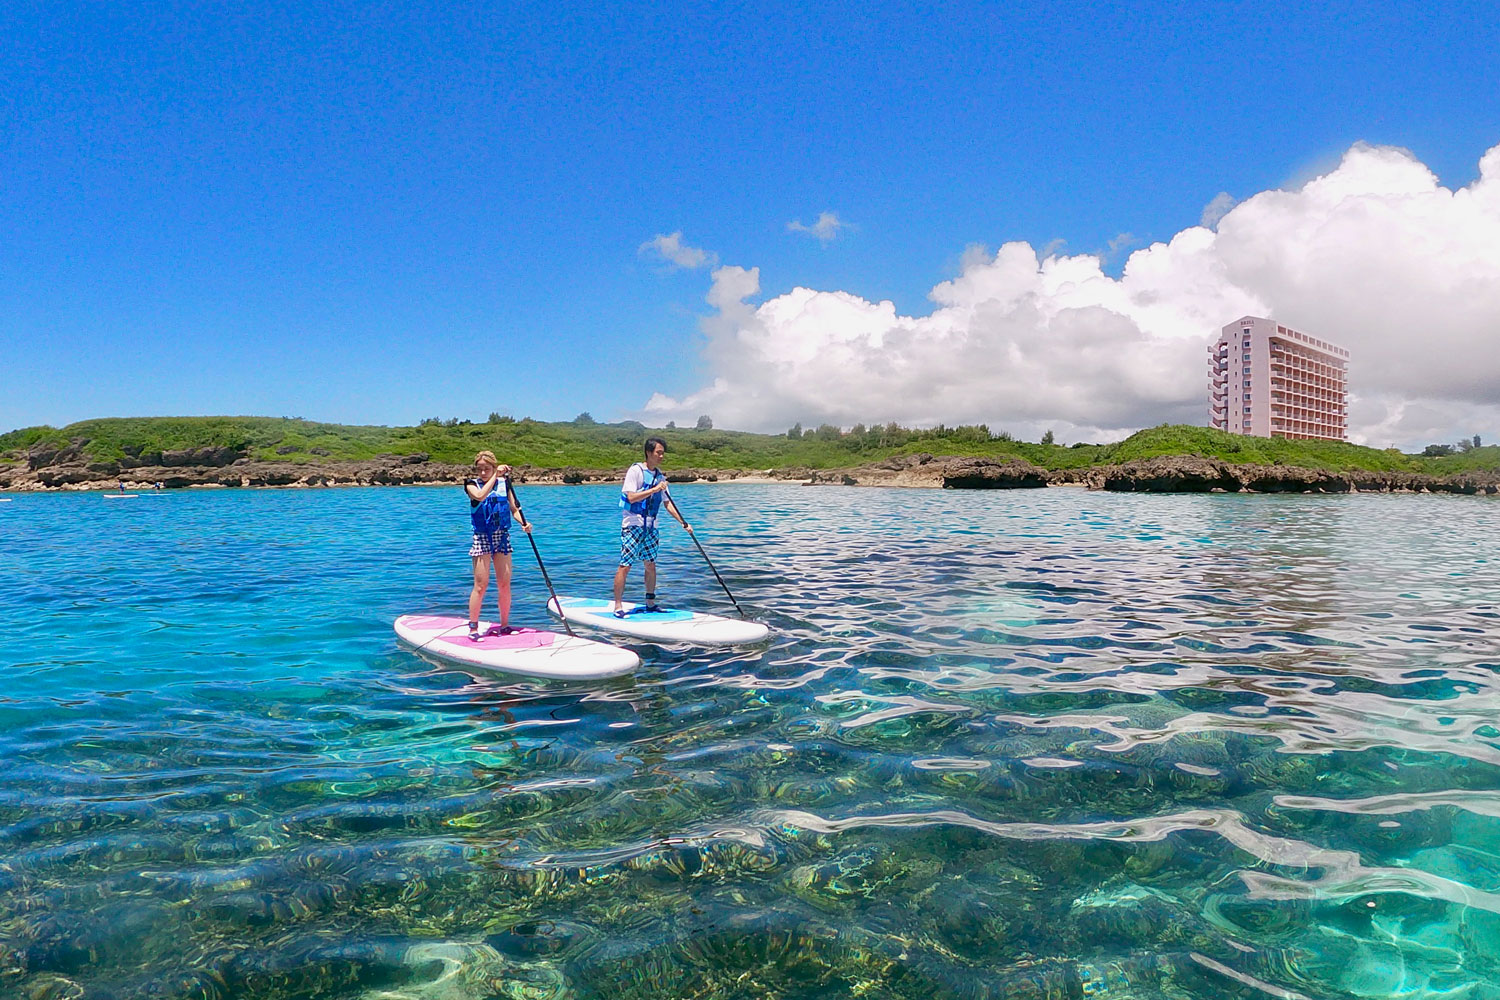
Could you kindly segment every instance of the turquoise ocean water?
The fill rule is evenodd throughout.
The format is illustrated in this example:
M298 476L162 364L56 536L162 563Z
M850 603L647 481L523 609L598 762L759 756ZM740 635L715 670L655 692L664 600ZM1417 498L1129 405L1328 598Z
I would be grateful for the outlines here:
M457 490L193 491L123 502L76 494L16 496L0 520L0 997L477 999L509 997L1500 998L1500 572L1500 501L1440 496L1129 496L1068 489L981 493L760 486L681 487L675 490L743 605L776 629L766 646L726 651L633 644L645 663L634 678L568 687L462 672L397 647L390 622L402 612L461 613L467 590L467 505ZM564 592L603 594L612 570L618 512L611 487L521 488L554 579ZM668 525L662 554L662 596L716 611L728 606L683 533ZM541 624L542 581L523 541L516 557L516 620Z

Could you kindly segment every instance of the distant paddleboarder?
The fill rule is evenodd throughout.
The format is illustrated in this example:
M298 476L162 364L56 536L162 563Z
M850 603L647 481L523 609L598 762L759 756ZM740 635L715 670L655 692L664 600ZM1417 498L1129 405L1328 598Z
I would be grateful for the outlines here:
M512 547L509 536L513 513L520 515L514 497L508 495L505 479L511 472L511 466L499 464L494 454L486 449L475 456L476 477L465 481L465 491L470 501L473 538L469 553L473 566L473 583L468 606L469 639L477 642L482 638L478 626L483 599L488 586L491 563L495 572L500 623L490 630L491 634L508 635L514 631L510 626ZM521 528L529 534L532 526L521 516Z
M637 562L644 563L645 612L660 611L656 591L656 561L659 545L657 515L664 502L669 513L691 534L692 530L666 492L669 483L659 467L666 453L666 443L661 437L646 438L643 448L645 461L633 464L624 476L621 504L623 508L619 565L614 578L613 598L615 618L624 618L623 594L630 567Z

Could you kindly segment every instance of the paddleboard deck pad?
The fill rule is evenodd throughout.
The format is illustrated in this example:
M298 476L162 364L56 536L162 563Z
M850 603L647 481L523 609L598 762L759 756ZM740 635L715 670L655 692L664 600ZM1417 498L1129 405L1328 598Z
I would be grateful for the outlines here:
M488 634L493 624L481 621L480 630L484 635L476 642L468 638L467 619L451 616L423 615L403 615L394 622L395 632L403 642L418 647L418 651L455 664L540 678L567 680L597 680L629 674L639 666L641 660L634 652L595 641L532 628L519 628L508 635Z
M693 643L707 645L733 645L757 642L768 637L770 629L762 623L679 609L664 608L660 611L648 612L643 605L626 603L622 606L626 613L624 618L615 618L613 601L561 596L555 601L549 601L548 608L551 613L573 623L653 641Z

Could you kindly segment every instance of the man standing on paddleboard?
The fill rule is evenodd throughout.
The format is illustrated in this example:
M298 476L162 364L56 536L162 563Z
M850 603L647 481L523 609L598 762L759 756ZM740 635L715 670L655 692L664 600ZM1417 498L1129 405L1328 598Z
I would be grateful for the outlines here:
M500 465L492 452L486 450L476 454L475 465L478 476L465 482L465 491L470 501L473 539L469 553L473 564L473 585L469 599L468 611L469 638L477 643L481 638L478 623L484 595L488 585L491 563L495 571L500 625L491 629L491 634L508 635L513 631L508 623L511 603L511 545L509 533L513 513L519 516L519 509L513 497L508 494L505 477L512 471L509 465ZM521 516L521 526L527 533L531 533L531 525Z
M666 492L668 484L660 466L666 452L665 440L655 436L646 438L643 448L645 461L632 465L624 476L621 505L624 509L621 532L621 552L614 580L613 596L615 617L624 619L623 594L630 567L637 562L644 563L645 612L660 612L656 592L656 559L660 540L656 524L659 510L664 502L669 513L691 534L692 530Z

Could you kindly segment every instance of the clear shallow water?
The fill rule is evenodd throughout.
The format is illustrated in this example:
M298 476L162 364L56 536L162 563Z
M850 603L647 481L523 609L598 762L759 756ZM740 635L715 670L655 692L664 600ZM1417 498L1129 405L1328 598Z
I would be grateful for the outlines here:
M992 493L727 486L675 489L743 605L777 628L772 644L731 652L635 645L645 663L635 678L584 686L552 686L437 666L397 646L389 623L405 611L460 612L467 592L467 508L455 489L187 492L125 504L91 495L22 496L0 510L0 996L154 998L828 997L1500 997L1500 578L1493 559L1500 503L1480 497L1127 496L1062 489ZM522 488L553 578L564 591L602 591L612 569L616 508L612 488ZM719 608L716 585L679 531L664 531L663 597ZM546 599L528 548L517 539L517 620Z

